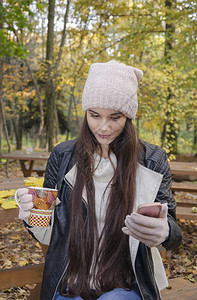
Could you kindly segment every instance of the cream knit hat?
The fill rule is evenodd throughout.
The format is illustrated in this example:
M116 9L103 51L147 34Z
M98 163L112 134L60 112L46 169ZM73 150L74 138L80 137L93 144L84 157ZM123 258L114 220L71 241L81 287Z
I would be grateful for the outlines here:
M103 108L115 110L122 112L126 116L134 120L136 115L138 106L137 93L138 81L143 77L143 72L135 67L125 65L124 63L119 63L114 60L112 60L106 63L96 63L92 64L89 71L87 80L84 87L82 98L82 107L84 111L90 108Z

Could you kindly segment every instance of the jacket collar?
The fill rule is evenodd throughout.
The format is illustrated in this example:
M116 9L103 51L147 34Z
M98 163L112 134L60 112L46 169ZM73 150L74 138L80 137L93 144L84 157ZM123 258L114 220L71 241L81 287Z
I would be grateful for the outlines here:
M135 202L134 211L136 211L138 206L143 203L149 203L154 202L161 183L163 176L163 175L145 167L140 164L138 164L138 166L136 174L136 198ZM77 170L76 163L66 175L65 174L65 179L71 187L73 187L75 183ZM85 201L87 202L87 200L86 191L84 190L82 195Z

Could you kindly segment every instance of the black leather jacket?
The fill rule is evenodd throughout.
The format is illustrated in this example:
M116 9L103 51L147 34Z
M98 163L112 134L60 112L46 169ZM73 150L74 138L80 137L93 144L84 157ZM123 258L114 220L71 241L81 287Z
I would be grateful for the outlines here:
M70 194L71 190L67 183L64 180L65 174L72 168L75 163L74 152L75 139L61 143L55 147L50 156L47 165L44 185L45 187L58 188L58 196L61 201L59 205L56 206L54 216L54 222L50 245L46 257L40 300L53 300L59 284L63 276L68 264L68 250L70 230L71 210L71 199ZM170 227L170 234L168 240L163 243L163 246L168 250L177 247L181 242L182 238L181 231L175 220L175 212L176 204L170 189L171 183L171 175L169 166L167 162L167 156L164 150L161 149L157 146L140 141L141 147L139 158L139 163L159 173L163 173L163 178L156 200L162 203L167 202L169 210L168 219ZM154 277L153 264L150 252L150 248L141 243L139 245L136 260L136 276L140 291L144 300L154 300L161 299ZM84 203L84 211L86 212L87 208Z

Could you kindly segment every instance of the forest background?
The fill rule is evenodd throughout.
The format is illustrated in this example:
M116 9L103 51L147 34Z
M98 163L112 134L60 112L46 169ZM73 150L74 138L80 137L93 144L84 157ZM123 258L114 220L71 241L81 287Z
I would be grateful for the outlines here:
M171 0L117 0L113 1L97 0L73 0L69 1L57 0L42 1L28 0L0 0L0 151L5 152L29 145L34 148L39 147L51 151L54 145L64 140L76 137L84 114L81 108L81 96L90 65L94 62L105 62L112 59L131 65L143 70L144 74L139 86L139 108L135 124L140 138L163 147L172 158L179 153L186 153L194 155L197 153L197 118L196 81L197 69L196 48L197 29L196 25L197 9L197 1Z

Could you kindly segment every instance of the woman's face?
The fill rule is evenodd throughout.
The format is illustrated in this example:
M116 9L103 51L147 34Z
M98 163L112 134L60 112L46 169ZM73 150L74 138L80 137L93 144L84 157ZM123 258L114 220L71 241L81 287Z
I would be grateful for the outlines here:
M118 111L109 109L94 108L92 109L88 109L87 112L87 121L90 129L99 143L101 144L101 146L107 149L109 144L117 137L118 137L124 128L127 119L125 115Z

